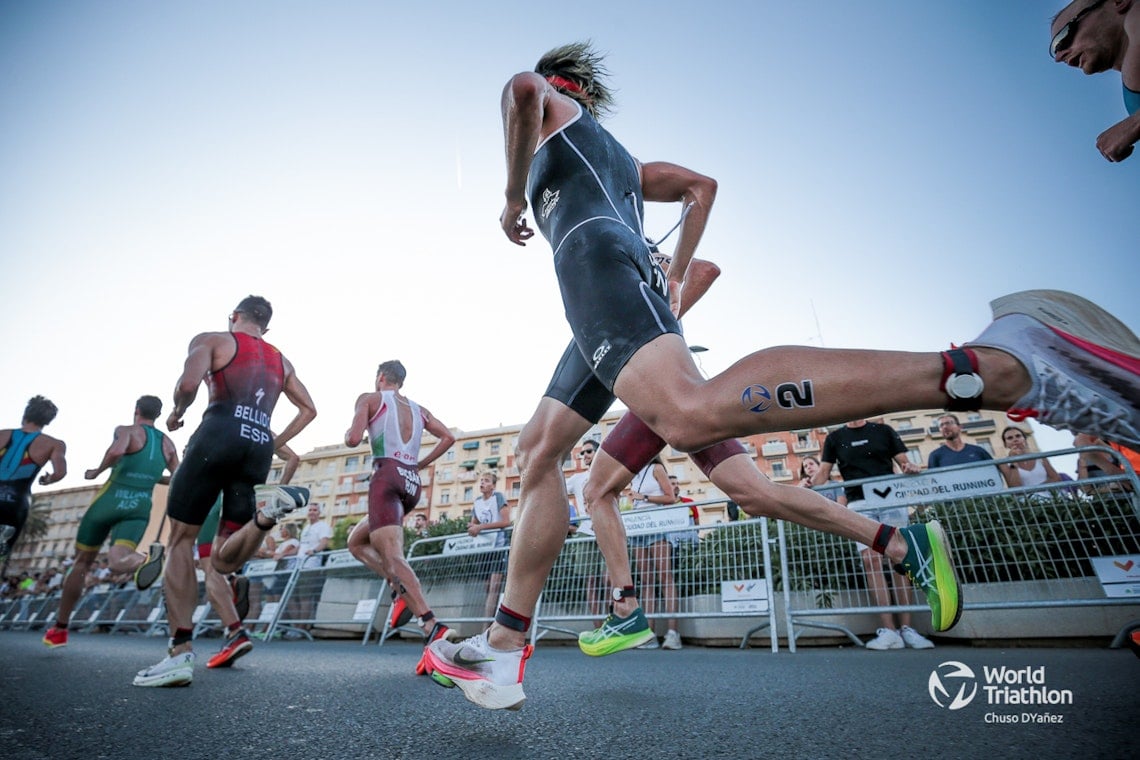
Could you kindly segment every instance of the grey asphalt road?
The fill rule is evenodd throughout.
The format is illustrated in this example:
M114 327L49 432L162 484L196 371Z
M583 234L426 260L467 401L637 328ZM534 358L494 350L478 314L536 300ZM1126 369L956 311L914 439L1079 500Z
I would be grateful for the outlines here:
M146 690L130 685L134 672L162 657L165 640L131 635L73 634L69 647L48 651L35 632L0 632L0 756L7 760L168 756L182 759L325 758L747 758L913 757L924 758L1140 758L1140 662L1130 651L1093 648L998 649L945 646L932 650L877 653L851 648L801 649L798 653L688 647L681 651L635 651L598 659L587 658L572 647L541 643L529 664L525 684L528 699L521 712L487 711L468 703L457 689L444 689L412 673L420 648L408 641L363 647L357 642L278 642L262 644L230 670L207 671L203 662L218 646L218 639L197 641L200 661L192 687ZM938 673L937 700L948 706L957 695L974 698L958 710L939 705L931 695L931 673ZM1010 699L1060 701L1056 704L1009 704Z

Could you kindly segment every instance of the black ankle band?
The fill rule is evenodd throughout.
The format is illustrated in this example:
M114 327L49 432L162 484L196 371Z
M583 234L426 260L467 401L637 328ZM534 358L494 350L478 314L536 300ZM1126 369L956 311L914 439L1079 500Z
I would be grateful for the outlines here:
M525 633L529 628L531 622L531 618L519 614L511 610L504 605L500 605L495 616L495 622L505 627L516 631Z
M429 610L427 612L420 616L421 624L427 624L435 618L433 611Z
M874 551L880 554L884 554L891 539L897 529L895 527L884 524L881 524L878 530L871 547Z
M180 628L175 630L174 634L170 640L170 647L173 648L191 642L193 638L193 629Z

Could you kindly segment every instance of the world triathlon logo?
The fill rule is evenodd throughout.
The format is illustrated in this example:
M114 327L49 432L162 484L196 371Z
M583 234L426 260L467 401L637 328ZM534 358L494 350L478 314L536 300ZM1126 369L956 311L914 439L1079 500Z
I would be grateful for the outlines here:
M971 703L977 694L978 685L974 671L965 664L955 661L948 661L940 664L931 674L928 683L928 692L933 701L939 706L954 711L961 709Z
M742 405L751 412L758 413L767 411L772 406L772 398L770 390L762 385L754 384L747 387L743 392L741 398Z

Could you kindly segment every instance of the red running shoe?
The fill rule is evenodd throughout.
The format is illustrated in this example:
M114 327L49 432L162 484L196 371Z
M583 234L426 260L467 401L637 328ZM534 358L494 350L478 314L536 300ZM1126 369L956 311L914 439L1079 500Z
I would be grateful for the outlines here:
M253 645L244 629L240 629L237 633L227 638L223 647L208 660L207 668L216 668L229 667L239 658L252 650Z

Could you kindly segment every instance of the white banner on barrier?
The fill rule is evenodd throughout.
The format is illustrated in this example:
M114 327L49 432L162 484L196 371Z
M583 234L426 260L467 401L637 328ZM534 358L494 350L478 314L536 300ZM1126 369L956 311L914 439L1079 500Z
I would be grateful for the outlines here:
M643 510L633 510L622 512L621 516L627 535L636 535L680 530L690 527L691 510L686 505L665 509ZM591 520L585 520L579 524L578 533L584 535L594 535Z
M370 599L363 599L358 601L355 608L352 619L354 621L361 621L366 622L372 619L375 612L377 599L372 598Z
M721 612L753 612L766 613L769 608L769 603L766 584L763 579L746 579L748 580L721 581Z
M325 567L362 565L362 563L358 560L346 549L345 550L335 551L328 554L324 564Z
M263 606L255 622L267 623L272 620L279 606L279 602L266 602Z
M273 559L267 559L263 560L256 560L248 562L245 568L245 576L257 576L269 574L275 572L277 564L277 560Z
M1091 557L1092 564L1107 597L1121 597L1140 598L1140 555L1124 555L1109 557Z
M904 506L933 497L940 498L947 496L974 496L999 492L1004 489L1005 484L996 466L987 464L955 471L928 470L916 475L902 475L890 480L863 485L864 507Z
M454 555L488 551L495 548L495 544L499 531L495 530L481 533L477 536L458 536L444 540L443 555Z

